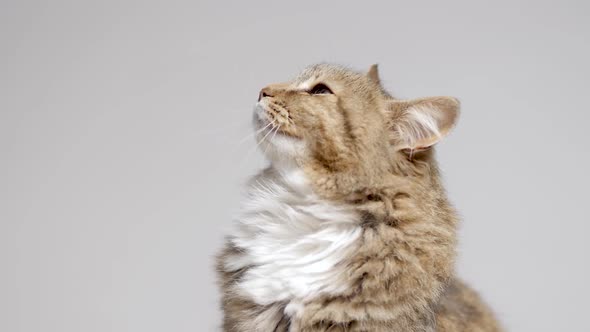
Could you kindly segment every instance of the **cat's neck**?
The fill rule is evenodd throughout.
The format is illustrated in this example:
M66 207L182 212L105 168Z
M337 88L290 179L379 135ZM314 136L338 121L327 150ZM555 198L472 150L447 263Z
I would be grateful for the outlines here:
M333 295L347 291L349 287L341 262L353 254L362 231L359 214L350 207L323 200L314 194L304 173L298 168L271 168L265 170L251 180L248 186L240 217L236 220L235 227L230 237L231 244L237 248L239 253L226 261L226 267L230 270L247 269L237 287L237 291L256 303L263 305L279 302L296 303L308 300L320 294Z

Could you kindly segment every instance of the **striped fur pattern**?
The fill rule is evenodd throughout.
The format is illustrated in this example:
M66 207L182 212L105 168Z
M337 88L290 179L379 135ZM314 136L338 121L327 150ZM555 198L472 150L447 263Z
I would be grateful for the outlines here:
M393 98L380 84L377 67L373 65L366 75L337 65L320 64L309 67L289 82L270 85L261 90L253 115L253 122L261 149L271 165L252 179L247 187L242 210L217 261L224 316L223 330L227 332L307 332L334 331L399 332L502 331L492 312L477 294L456 277L454 268L458 218L444 192L432 148L452 130L459 116L459 102L453 97L437 97L403 100Z

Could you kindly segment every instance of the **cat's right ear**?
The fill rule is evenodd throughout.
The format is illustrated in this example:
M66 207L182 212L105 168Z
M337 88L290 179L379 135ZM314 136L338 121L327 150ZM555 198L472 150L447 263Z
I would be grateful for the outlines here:
M380 84L380 80L378 70L378 64L373 64L369 69L366 75L369 79L370 80L378 84Z
M388 101L388 107L390 122L390 127L392 131L394 144L398 149L402 150L417 151L426 149L437 143L450 132L455 125L459 117L460 107L459 101L455 98L451 97L430 97L410 100L398 100L392 99Z

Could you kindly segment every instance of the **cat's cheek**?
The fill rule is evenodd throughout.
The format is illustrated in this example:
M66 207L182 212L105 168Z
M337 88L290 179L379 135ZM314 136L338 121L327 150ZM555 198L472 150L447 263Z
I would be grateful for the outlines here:
M319 126L321 122L321 118L320 111L312 107L303 106L305 107L295 107L291 108L290 116L292 120L293 124L297 131L299 131L301 135L304 135L311 132Z

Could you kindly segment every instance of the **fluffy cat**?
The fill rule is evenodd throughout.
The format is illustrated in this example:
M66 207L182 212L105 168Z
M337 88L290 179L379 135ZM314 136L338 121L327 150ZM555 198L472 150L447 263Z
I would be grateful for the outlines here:
M336 65L320 64L309 67L290 82L270 85L261 90L254 112L254 124L258 141L271 165L250 181L241 213L218 260L218 266L224 315L223 330L229 332L258 331L262 332L363 331L371 332L412 331L502 331L491 311L472 290L456 278L454 271L457 217L445 194L434 157L433 146L449 133L459 117L459 101L450 97L434 97L409 100L396 100L380 85L376 64L365 75Z

